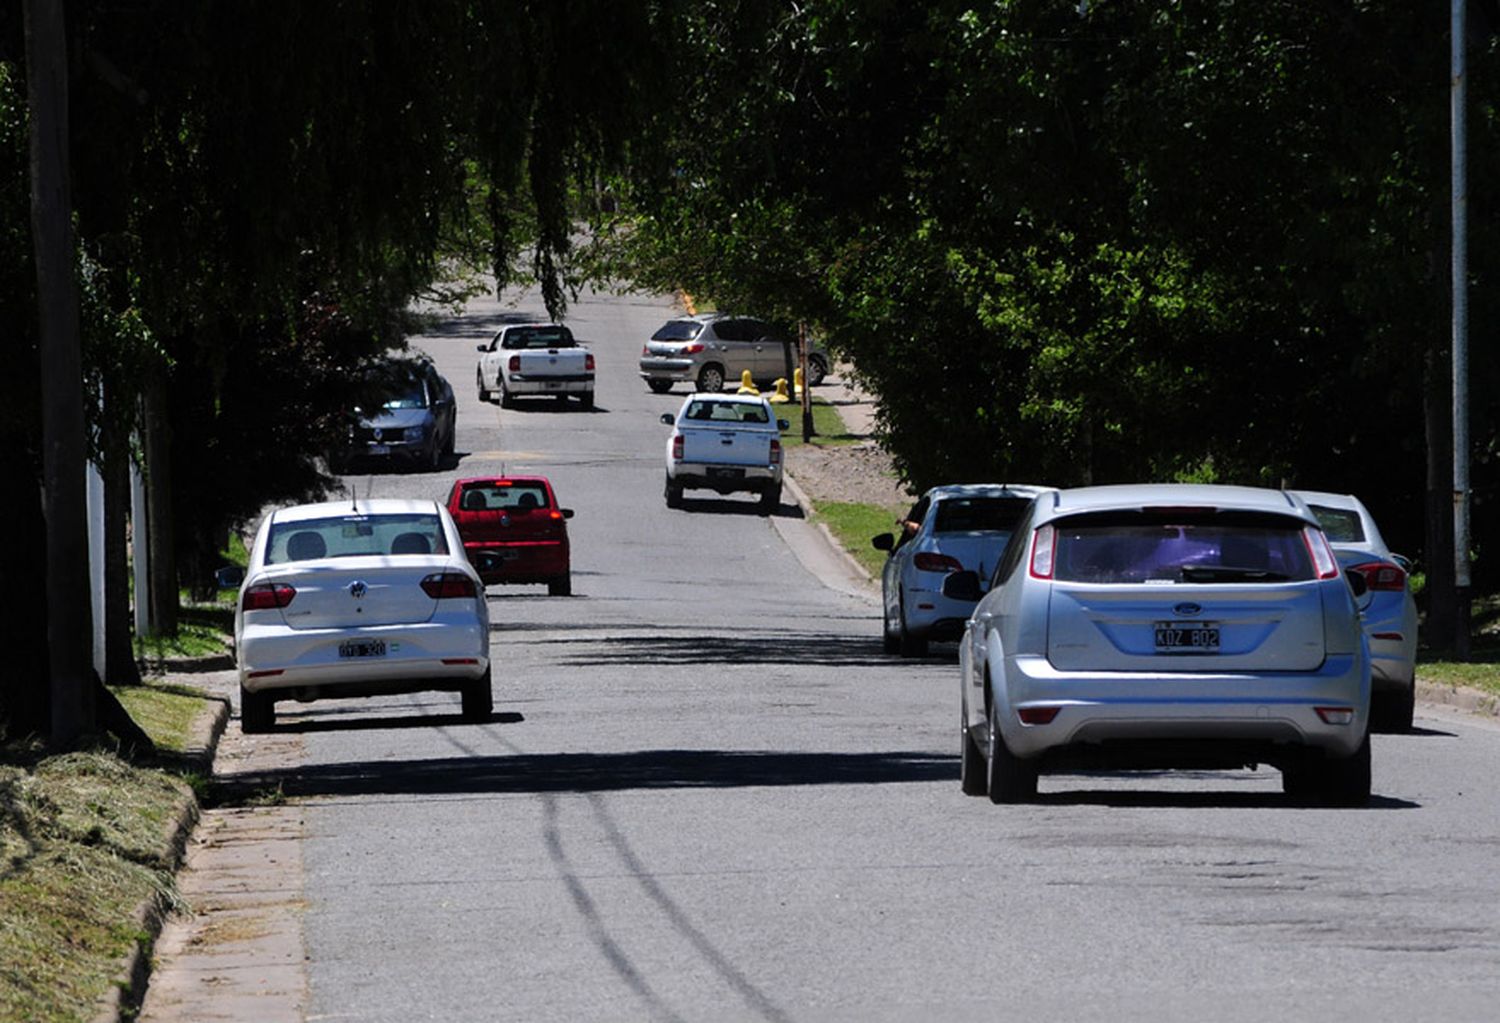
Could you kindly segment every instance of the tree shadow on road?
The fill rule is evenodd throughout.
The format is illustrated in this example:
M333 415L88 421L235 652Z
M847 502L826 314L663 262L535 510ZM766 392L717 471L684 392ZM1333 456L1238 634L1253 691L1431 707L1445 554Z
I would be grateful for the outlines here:
M634 789L717 788L824 785L867 785L924 782L957 782L958 768L955 756L921 751L863 752L858 753L663 749L613 753L571 753L435 758L394 761L363 761L294 766L278 770L223 774L214 780L217 803L235 803L271 789L290 797L499 793L597 792Z
M661 665L804 665L850 667L901 667L903 662L883 653L879 638L790 632L741 637L718 634L688 635L628 635L594 639L574 638L540 641L537 645L557 644L564 647L556 662L562 666Z

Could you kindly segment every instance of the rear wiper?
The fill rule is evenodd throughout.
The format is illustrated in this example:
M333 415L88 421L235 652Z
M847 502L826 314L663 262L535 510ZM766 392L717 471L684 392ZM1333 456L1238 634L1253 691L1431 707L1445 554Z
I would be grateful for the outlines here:
M1289 578L1286 574L1263 569L1240 568L1231 566L1185 565L1181 567L1181 581L1202 583L1217 582L1272 582L1285 581Z

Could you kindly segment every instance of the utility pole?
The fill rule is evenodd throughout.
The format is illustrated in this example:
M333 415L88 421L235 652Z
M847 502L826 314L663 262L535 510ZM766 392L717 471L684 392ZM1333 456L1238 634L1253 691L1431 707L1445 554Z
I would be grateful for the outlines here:
M1452 167L1451 174L1452 242L1451 284L1452 288L1453 485L1454 555L1456 606L1453 652L1458 660L1467 660L1470 654L1470 521L1468 359L1466 113L1466 0L1451 0L1451 127Z
M808 384L808 374L809 362L807 332L805 322L799 322L799 363L802 386L800 396L802 415L802 438L804 443L809 443L815 434L811 406L810 388Z
M86 441L78 296L75 273L76 256L71 221L68 90L64 4L55 0L26 0L24 8L30 127L31 216L37 276L43 440L44 511L46 530L46 598L52 745L64 748L95 728L92 664L93 639L89 599L88 534L85 492Z

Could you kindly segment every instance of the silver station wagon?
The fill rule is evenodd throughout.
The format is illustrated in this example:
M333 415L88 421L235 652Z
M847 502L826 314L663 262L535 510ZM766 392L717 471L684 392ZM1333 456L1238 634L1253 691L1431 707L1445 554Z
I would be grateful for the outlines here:
M1267 764L1281 770L1284 791L1295 799L1331 806L1364 805L1370 795L1370 656L1356 605L1363 578L1346 577L1314 515L1301 499L1281 491L1221 486L1148 485L1098 487L1042 493L1019 524L985 587L975 572L954 572L944 583L945 595L978 601L960 642L962 788L1000 803L1032 800L1041 773L1086 769L1227 769Z
M659 328L643 346L639 363L639 373L653 393L667 393L676 383L685 383L698 392L717 393L727 384L738 385L747 370L755 383L766 386L778 378L788 377L786 366L786 347L773 327L760 319L714 313L672 319ZM831 362L826 351L814 342L809 345L807 384L815 388L824 380ZM797 348L793 338L792 355L795 362Z

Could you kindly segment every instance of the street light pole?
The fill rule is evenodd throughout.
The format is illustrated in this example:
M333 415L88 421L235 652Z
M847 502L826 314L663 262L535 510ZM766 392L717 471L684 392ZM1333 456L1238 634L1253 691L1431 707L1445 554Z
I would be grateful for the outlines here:
M1466 160L1466 75L1465 60L1466 0L1451 0L1451 121L1452 297L1453 481L1454 553L1456 611L1454 654L1462 661L1469 657L1470 627L1470 511L1468 393L1467 206Z

